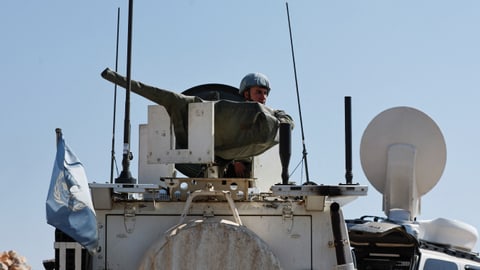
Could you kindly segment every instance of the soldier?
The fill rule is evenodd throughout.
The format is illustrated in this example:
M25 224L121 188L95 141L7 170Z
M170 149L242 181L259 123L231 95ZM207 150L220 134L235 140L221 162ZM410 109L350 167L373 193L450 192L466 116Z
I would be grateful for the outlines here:
M249 73L242 79L240 85L239 90L239 94L243 96L246 101L252 101L260 103L265 105L270 89L270 84L268 78L264 74L260 73ZM249 159L235 160L233 161L230 166L227 167L226 173L226 177L250 177L251 167L251 158L247 158Z

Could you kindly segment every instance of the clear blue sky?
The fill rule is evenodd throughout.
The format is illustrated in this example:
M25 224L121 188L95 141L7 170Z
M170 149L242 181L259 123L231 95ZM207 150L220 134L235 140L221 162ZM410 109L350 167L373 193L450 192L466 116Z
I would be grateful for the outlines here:
M435 188L423 198L421 219L440 217L462 220L480 229L480 217L477 210L480 181L476 171L480 163L480 129L478 123L480 92L480 1L369 1L289 1L295 50L297 70L311 180L323 184L336 184L344 181L344 147L343 96L352 96L353 124L354 182L369 185L360 166L359 145L363 131L373 117L385 109L397 106L410 106L422 110L435 120L442 130L447 146L447 163L443 176ZM52 227L46 223L45 202L55 155L55 128L62 128L67 142L83 162L90 182L109 182L113 102L113 85L103 80L99 75L106 66L114 69L117 9L121 7L121 30L119 71L125 75L128 1L61 1L5 0L0 11L0 74L3 96L0 100L0 113L2 153L0 157L2 189L0 193L3 233L0 242L0 251L13 249L25 256L34 269L42 269L41 260L54 257ZM272 90L268 102L271 107L284 109L299 122L285 3L281 1L225 1L215 0L163 1L146 0L135 2L132 78L146 83L179 92L196 85L215 82L237 86L245 73L257 71L267 74L271 80ZM344 208L345 217L352 218L366 214L383 216L381 195L370 185L369 194ZM138 125L147 121L146 107L150 102L133 94L131 102L132 150L137 155ZM116 158L121 161L124 90L119 88ZM293 133L293 152L291 169L300 161L302 149L299 123ZM298 170L291 179L300 182L302 176ZM136 175L136 158L132 165L132 173Z

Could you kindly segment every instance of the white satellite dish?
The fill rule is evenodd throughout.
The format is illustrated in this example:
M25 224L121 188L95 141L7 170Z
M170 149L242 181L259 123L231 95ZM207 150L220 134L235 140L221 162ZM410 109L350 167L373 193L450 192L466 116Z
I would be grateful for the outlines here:
M384 111L375 117L368 125L362 137L360 149L361 165L366 176L375 189L384 195L383 209L389 217L392 209L400 209L409 211L410 219L415 218L420 211L420 197L432 189L440 179L446 163L446 147L444 138L438 126L428 115L416 109L409 107L396 107Z

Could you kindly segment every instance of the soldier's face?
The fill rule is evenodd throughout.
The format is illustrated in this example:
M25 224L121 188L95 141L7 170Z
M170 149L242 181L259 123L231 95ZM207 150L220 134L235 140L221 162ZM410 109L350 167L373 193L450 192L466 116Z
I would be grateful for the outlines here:
M265 88L258 86L254 86L249 89L250 90L244 92L246 100L254 101L258 102L262 104L265 104L268 96L268 90Z

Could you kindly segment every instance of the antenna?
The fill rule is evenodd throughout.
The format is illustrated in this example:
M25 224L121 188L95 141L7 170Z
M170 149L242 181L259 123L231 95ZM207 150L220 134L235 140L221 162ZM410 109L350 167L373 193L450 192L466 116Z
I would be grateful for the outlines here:
M288 168L289 163L291 154L291 124L289 123L280 123L280 129L279 133L280 135L279 150L281 163L282 167L282 171L281 175L282 179L282 184L284 185L288 185L288 181L289 177Z
M127 83L125 103L125 109L124 132L124 143L122 165L122 171L120 175L116 180L116 183L121 183L132 184L136 183L136 179L132 177L130 170L129 171L130 160L132 157L130 150L130 103L131 81L131 68L132 34L132 30L133 4L133 0L129 0L128 28L127 53Z
M291 50L293 64L295 81L296 89L297 101L299 113L300 122L302 139L303 153L303 158L305 162L306 180L308 181L305 183L310 183L309 176L307 157L307 153L306 149L304 132L303 123L303 119L302 117L300 101L298 83L297 76L295 59L293 41L291 28L290 17L289 13L288 2L286 2L286 7L288 22L290 38Z
M353 177L352 168L352 142L351 109L351 97L349 96L344 96L345 118L345 164L346 172L345 176L346 184L351 186Z
M115 144L115 132L116 114L117 84L114 84L114 96L113 117L112 139L111 161L110 180L110 183L113 183L113 174L115 159L115 152L114 148ZM120 12L120 7L118 7L117 12L117 19L116 40L116 53L115 68L115 72L119 71L118 70L118 62L119 40L119 34ZM118 167L117 169L117 175L118 173Z

